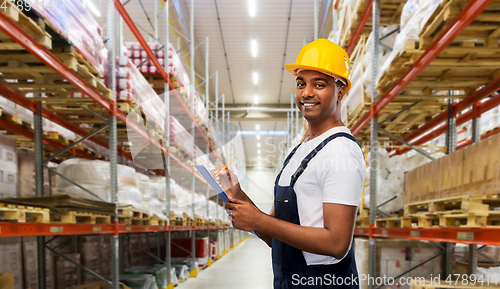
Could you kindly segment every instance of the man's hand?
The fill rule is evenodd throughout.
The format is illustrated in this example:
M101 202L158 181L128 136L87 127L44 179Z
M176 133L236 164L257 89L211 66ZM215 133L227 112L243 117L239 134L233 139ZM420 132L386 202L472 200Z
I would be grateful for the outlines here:
M212 175L224 191L228 197L234 197L234 198L248 202L255 206L251 200L241 188L239 181L236 175L232 171L228 169L222 170L222 167L218 167L210 172Z
M257 224L260 219L258 219L264 215L256 206L249 202L238 199L228 196L230 201L231 202L225 203L226 209L229 215L229 218L232 222L234 228L246 231L253 231L257 230Z

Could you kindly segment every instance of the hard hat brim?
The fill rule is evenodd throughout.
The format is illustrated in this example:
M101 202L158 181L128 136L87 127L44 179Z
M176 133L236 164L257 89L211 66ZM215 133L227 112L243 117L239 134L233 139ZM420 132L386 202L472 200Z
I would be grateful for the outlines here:
M299 69L310 70L312 70L328 74L332 74L333 73L327 70L312 66L303 65L291 64L286 64L285 67L287 70L295 76L297 76L297 72L295 72ZM346 92L348 92L349 91L351 87L351 83L349 79L342 77L347 81L347 85Z

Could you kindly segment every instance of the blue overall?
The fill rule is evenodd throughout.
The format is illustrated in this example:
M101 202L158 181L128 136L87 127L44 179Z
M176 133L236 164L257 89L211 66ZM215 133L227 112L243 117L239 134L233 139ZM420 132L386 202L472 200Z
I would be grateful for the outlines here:
M348 288L355 289L359 288L356 282L352 285L348 286L344 285L333 285L332 277L340 281L339 277L345 280L351 280L359 282L352 245L347 255L338 263L330 265L312 265L308 266L303 255L302 251L273 238L272 243L272 257L274 277L274 289L297 288ZM337 133L330 136L321 143L310 153L302 160L300 165L297 170L292 176L289 186L283 187L278 184L281 175L284 169L300 145L300 144L290 153L285 161L282 169L275 180L274 201L275 217L285 221L300 225L296 194L293 188L295 183L307 166L310 160L329 142L338 137L345 137L352 140L357 143L356 139L352 135L345 133ZM314 279L314 285L308 282Z

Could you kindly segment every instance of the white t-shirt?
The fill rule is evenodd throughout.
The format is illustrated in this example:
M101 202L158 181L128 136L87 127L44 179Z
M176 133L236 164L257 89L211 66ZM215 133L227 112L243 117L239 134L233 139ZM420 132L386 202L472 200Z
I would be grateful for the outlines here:
M333 203L354 206L358 206L365 178L366 168L364 157L360 147L352 140L345 137L338 137L326 144L309 163L294 185L294 190L297 196L297 203L300 222L301 226L318 227L324 227L323 210L323 203ZM281 186L289 186L291 177L295 172L303 159L323 141L333 134L342 132L351 134L350 130L344 126L332 128L323 134L301 144L283 171L278 183ZM340 260L330 256L314 254L302 251L308 265L331 264L337 264Z

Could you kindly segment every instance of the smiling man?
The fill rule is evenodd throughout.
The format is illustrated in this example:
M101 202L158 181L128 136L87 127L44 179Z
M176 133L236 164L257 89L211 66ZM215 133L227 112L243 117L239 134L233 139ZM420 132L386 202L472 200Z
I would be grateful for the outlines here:
M299 53L296 63L286 65L287 70L296 76L296 103L309 125L309 137L291 151L275 181L274 194L274 206L270 214L262 213L241 189L237 183L236 177L226 170L216 179L221 183L227 183L227 193L231 202L226 205L234 227L248 231L256 231L267 244L272 247L272 254L274 277L274 288L357 288L359 283L352 245L355 218L365 177L366 168L362 151L350 131L341 121L341 100L351 87L349 57L341 47L325 39L319 39L304 46Z

